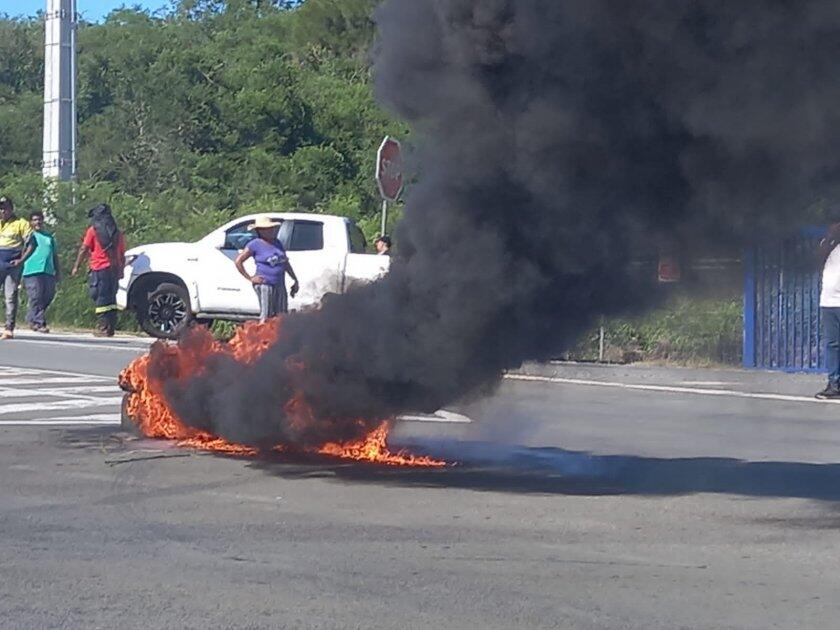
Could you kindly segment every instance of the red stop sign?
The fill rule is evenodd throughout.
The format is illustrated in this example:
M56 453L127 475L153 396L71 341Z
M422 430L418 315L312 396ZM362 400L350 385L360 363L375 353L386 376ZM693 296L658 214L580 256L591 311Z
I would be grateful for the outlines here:
M679 282L681 279L681 268L679 260L674 255L660 254L658 269L658 279L660 283L670 283Z
M396 140L390 137L386 137L379 148L377 160L376 178L380 192L383 198L389 201L396 201L403 189L403 163L401 151L401 144Z

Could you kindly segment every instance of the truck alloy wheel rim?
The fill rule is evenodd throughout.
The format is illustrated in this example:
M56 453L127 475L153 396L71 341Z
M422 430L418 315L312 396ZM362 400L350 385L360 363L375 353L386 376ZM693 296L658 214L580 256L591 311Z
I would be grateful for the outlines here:
M148 310L149 320L153 323L156 328L165 333L171 333L175 331L181 323L185 321L187 317L187 307L183 300L177 295L172 293L167 293L155 297L150 301Z

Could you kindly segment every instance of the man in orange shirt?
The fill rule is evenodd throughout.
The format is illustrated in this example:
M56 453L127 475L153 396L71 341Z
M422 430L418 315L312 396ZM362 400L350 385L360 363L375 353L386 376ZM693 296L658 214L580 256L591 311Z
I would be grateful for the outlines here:
M71 275L76 276L83 261L89 257L89 293L95 304L95 312L99 325L93 335L112 337L115 331L117 315L116 295L118 288L118 281L122 278L125 264L125 243L124 236L118 228L107 204L100 204L89 211L90 225L85 234Z

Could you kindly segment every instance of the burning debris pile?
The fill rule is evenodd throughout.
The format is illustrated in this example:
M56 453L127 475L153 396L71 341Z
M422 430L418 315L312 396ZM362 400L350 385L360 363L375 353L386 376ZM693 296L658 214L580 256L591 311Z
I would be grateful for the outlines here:
M135 360L120 375L120 386L128 392L126 412L133 418L141 432L147 437L176 440L181 446L233 455L252 456L263 450L282 452L292 450L302 453L311 453L345 459L389 465L432 467L444 466L445 462L403 452L392 453L388 450L387 441L390 423L386 421L357 439L340 443L327 442L315 447L304 448L293 445L263 443L260 447L230 442L209 432L188 426L182 421L168 403L164 390L168 382L191 379L199 376L207 362L222 356L238 362L245 368L276 342L278 325L249 323L241 327L231 341L225 344L217 342L206 329L193 329L175 346L158 343L152 346L150 354ZM290 400L285 414L303 424L318 422L301 397Z
M402 411L432 412L453 401L494 386L503 370L549 357L579 335L594 317L644 307L653 297L635 284L627 265L634 253L664 241L691 246L710 238L734 242L792 225L801 209L820 195L833 196L840 177L839 75L834 66L840 46L840 4L823 0L710 0L702 3L679 0L387 0L376 13L379 30L375 71L378 98L414 127L418 182L410 192L404 219L397 229L398 256L384 280L325 301L320 310L287 316L279 329L245 329L230 349L208 348L209 339L189 337L176 349L159 348L131 369L144 371L167 410L133 407L145 432L155 412L170 420L155 421L161 435L208 442L219 436L244 448L263 448L280 443L307 449L364 439Z

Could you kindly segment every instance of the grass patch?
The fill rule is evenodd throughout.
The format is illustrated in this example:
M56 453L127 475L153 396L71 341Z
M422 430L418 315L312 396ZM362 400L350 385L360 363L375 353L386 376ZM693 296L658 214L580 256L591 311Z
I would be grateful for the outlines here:
M640 361L661 361L691 365L738 365L742 362L743 304L739 298L695 298L682 296L674 299L662 307L639 317L610 319L604 322L605 334L604 359L609 362L625 363ZM593 361L599 358L599 329L596 325L566 358Z

